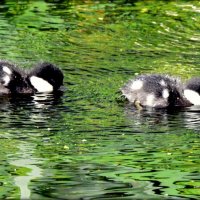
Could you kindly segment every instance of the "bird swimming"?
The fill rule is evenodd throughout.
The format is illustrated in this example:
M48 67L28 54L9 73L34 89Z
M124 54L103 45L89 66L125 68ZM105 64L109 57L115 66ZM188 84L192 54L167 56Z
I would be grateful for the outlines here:
M37 92L51 92L59 90L63 85L63 81L64 77L62 71L56 66L50 63L45 62L40 64L39 64L29 72L27 79L28 79L33 87Z
M181 81L177 78L166 75L156 74L148 74L146 75L140 75L135 78L131 80L121 88L122 95L130 102L134 104L135 106L139 105L143 107L164 108L180 106L188 106L192 104L184 97L183 91L183 87Z
M33 94L39 92L54 92L59 90L63 85L63 80L64 76L61 70L56 66L50 63L46 62L38 64L38 65L29 71L26 71L7 61L0 61L0 94Z

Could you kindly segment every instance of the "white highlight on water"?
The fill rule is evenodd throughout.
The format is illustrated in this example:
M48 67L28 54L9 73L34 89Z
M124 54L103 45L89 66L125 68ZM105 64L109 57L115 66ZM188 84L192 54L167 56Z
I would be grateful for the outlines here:
M38 159L33 157L34 153L35 145L31 143L25 142L23 142L18 146L19 150L18 154L19 155L15 156L19 158L15 160L11 160L10 163L12 165L19 167L27 168L31 170L31 172L28 172L26 175L22 176L15 176L14 179L15 185L19 187L20 191L20 199L22 200L27 199L31 199L31 192L29 188L28 187L30 183L30 181L36 178L41 177L42 177L42 169L37 166L36 164L40 164L39 163Z

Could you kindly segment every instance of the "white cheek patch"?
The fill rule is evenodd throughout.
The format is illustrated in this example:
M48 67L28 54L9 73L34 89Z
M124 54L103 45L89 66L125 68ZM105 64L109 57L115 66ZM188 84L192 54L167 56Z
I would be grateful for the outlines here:
M35 76L31 76L33 77L30 77L30 81L34 88L39 92L52 92L53 90L53 86L50 84L45 80L41 78Z
M192 90L186 89L185 91L184 89L184 93L185 97L193 104L196 105L200 105L200 95L196 92Z
M132 90L138 90L142 88L143 86L143 81L139 80L135 80L137 81L132 82L131 87Z
M162 92L162 96L165 100L166 99L169 97L169 93L168 89L164 89Z
M7 75L2 78L3 80L3 84L4 86L8 86L8 85L10 81L10 76Z
M146 101L146 105L149 106L153 107L154 103L155 96L152 94L148 94L150 95L147 95Z
M7 66L3 66L2 70L9 75L13 74L12 73L12 72Z
M166 82L162 79L159 83L160 83L161 86L167 86Z

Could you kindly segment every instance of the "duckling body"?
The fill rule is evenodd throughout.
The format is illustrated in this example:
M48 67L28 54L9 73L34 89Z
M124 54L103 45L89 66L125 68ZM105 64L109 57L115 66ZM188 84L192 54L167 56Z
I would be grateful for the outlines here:
M0 93L3 94L7 94L14 93L12 94L23 93L30 93L32 92L32 88L29 85L25 79L26 79L26 74L16 66L13 64L9 62L5 61L0 61Z
M153 74L149 74L151 75L142 75L138 76L134 79L129 81L125 86L121 88L122 94L132 103L139 102L141 106L159 108L164 108L176 106L185 106L189 103L184 97L182 94L183 89L181 83L179 79L175 78L165 75Z
M200 105L200 78L198 77L196 77L191 79L187 82L186 82L184 90L184 94L187 100L188 100L194 105Z

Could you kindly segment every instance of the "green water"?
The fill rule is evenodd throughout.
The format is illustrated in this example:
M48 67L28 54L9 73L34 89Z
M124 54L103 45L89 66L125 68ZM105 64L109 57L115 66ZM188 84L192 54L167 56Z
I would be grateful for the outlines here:
M0 99L0 157L1 161L0 170L0 199L67 199L71 200L108 199L200 199L200 133L199 107L193 107L174 111L160 110L144 110L140 112L129 106L119 101L119 88L137 74L148 73L166 73L179 76L184 80L193 76L198 76L200 72L200 3L196 1L133 1L118 0L114 1L49 1L21 1L5 0L0 3L0 58L14 62L23 67L28 68L41 61L49 61L59 66L64 71L66 91L63 96L59 98L37 96L32 99Z

